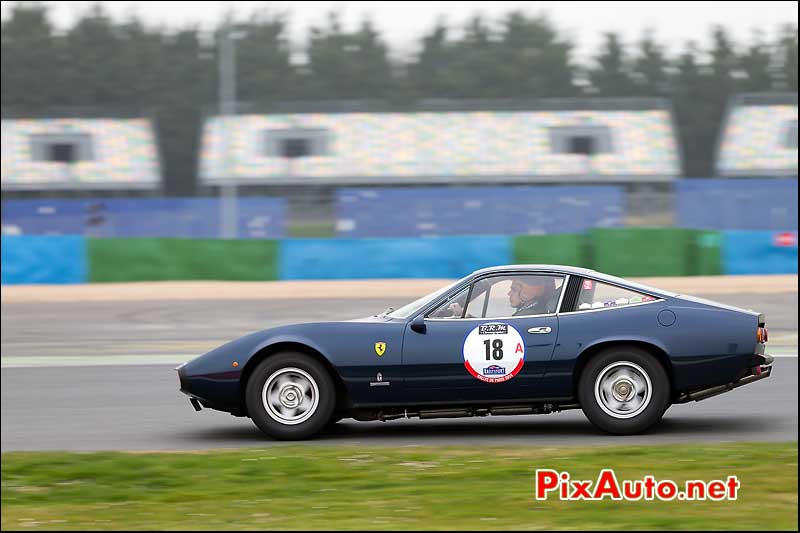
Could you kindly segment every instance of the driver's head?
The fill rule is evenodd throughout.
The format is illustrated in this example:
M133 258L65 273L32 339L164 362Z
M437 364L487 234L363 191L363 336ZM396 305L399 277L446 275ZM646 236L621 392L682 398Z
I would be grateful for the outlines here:
M551 279L544 277L537 277L532 276L528 277L522 277L514 278L508 293L510 305L515 308L521 307L531 302L544 296L548 293L547 288L547 283L554 283Z

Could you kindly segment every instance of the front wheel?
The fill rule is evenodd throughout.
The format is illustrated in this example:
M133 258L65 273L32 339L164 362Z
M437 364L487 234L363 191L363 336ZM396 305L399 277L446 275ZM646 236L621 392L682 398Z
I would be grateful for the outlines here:
M589 361L581 374L578 387L579 401L586 416L595 426L609 433L623 435L639 433L648 429L658 422L670 404L670 381L664 368L652 355L645 351L634 347L617 347L600 352Z
M306 354L293 352L274 355L261 362L254 370L246 385L246 402L249 416L262 431L271 437L282 440L300 440L309 438L324 428L331 418L335 407L335 393L333 380L321 363Z

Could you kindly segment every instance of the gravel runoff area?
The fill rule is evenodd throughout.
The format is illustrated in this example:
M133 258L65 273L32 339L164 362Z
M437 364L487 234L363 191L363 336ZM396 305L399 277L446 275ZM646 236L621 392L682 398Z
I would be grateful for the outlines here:
M282 281L261 282L189 281L110 283L67 285L25 285L3 286L1 299L4 304L25 303L160 300L307 299L311 293L316 298L358 299L392 297L418 297L440 288L453 281L446 279L375 279L368 280ZM685 277L631 278L631 280L678 293L712 295L749 293L760 294L796 293L798 289L798 275L705 276Z

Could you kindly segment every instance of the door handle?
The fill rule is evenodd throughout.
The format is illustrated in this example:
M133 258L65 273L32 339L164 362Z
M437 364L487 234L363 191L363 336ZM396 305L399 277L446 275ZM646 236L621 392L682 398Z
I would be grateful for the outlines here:
M527 331L532 334L546 334L552 332L551 327L545 326L547 327L539 327L529 328Z

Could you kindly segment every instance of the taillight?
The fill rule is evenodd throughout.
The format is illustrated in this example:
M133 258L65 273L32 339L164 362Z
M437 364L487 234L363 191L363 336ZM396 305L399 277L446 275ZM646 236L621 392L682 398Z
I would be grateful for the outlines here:
M768 340L768 332L766 327L758 327L757 332L757 339L759 343L766 343Z

